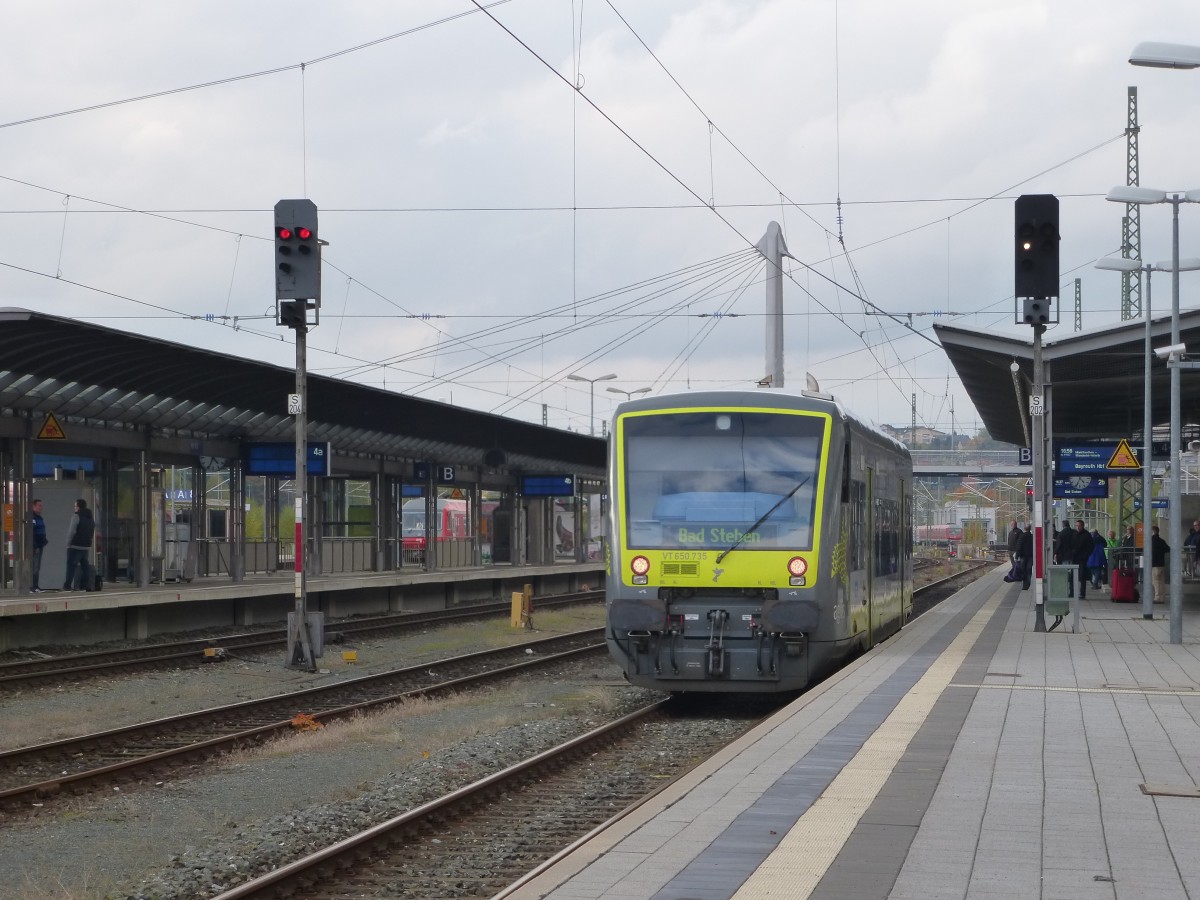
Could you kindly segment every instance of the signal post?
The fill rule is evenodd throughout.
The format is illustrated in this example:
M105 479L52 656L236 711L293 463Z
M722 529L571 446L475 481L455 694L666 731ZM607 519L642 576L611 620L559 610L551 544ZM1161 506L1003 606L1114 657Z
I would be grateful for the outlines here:
M289 617L288 634L287 665L316 671L316 658L322 653L318 642L314 643L311 625L316 624L320 629L320 613L312 613L317 622L311 622L307 607L305 518L307 485L306 337L312 312L312 326L318 325L321 293L321 244L318 238L317 206L309 199L279 200L275 207L276 324L294 329L296 337L296 369L295 392L287 398L287 413L295 417L295 539L294 560L295 582L295 610Z
M1042 337L1048 324L1057 323L1057 310L1052 319L1053 300L1059 296L1059 201L1053 194L1021 195L1015 203L1015 297L1022 304L1018 321L1033 326L1033 385L1028 407L1032 425L1034 500L1034 548L1035 632L1046 632L1044 611L1045 587L1050 557L1047 541L1046 515L1048 507L1049 468L1051 436L1045 427L1046 393Z

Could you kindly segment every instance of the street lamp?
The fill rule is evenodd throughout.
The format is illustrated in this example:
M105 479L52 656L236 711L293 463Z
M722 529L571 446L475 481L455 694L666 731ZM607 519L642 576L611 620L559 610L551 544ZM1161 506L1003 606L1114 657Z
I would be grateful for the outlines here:
M1129 62L1134 65L1148 67L1182 69L1192 69L1200 67L1200 47L1179 44L1156 42L1143 42L1136 45L1129 57Z
M1170 365L1171 381L1171 452L1170 503L1171 542L1172 548L1170 574L1171 580L1170 643L1182 644L1182 596L1180 548L1181 525L1177 503L1180 499L1179 482L1180 446L1179 421L1179 359L1173 353ZM1194 69L1200 67L1200 46L1155 42L1143 42L1135 46L1129 57L1129 62L1134 65L1161 68ZM1179 345L1178 330L1178 194L1174 200L1173 259L1175 263L1173 279L1172 345ZM1184 199L1193 202L1200 200L1200 192L1188 192ZM1165 202L1165 194L1163 199L1137 202Z
M643 387L629 391L613 387L609 387L605 390L612 393L625 395L627 400L631 400L633 395L643 394L651 391L652 387Z
M1147 619L1153 619L1153 589L1150 577L1151 561L1149 550L1149 539L1152 521L1151 494L1152 476L1152 436L1153 426L1151 405L1152 397L1151 386L1152 338L1151 291L1152 282L1151 273L1155 271L1190 271L1200 269L1200 259L1192 258L1180 260L1177 267L1169 261L1146 265L1139 259L1108 257L1095 262L1095 267L1099 269L1125 272L1144 271L1146 288L1143 315L1145 322L1144 355L1144 400L1142 469L1143 475L1143 553L1142 557L1143 579L1143 616Z
M1182 548L1180 472L1180 374L1178 354L1172 353L1168 364L1170 372L1170 468L1168 503L1169 543L1171 547L1169 575L1170 587L1170 643L1182 645ZM1173 209L1172 224L1172 260L1170 266L1172 278L1171 347L1180 346L1180 322L1179 274L1181 264L1179 254L1179 206L1186 202L1200 202L1200 190L1173 193L1134 186L1121 185L1111 189L1105 198L1112 202L1143 204L1170 203ZM1144 553L1149 552L1149 535L1143 535Z
M594 404L594 388L596 382L601 381L613 380L619 377L615 374L608 374L590 379L577 374L567 374L567 378L571 380L589 383L591 388L590 428L591 435L595 437Z

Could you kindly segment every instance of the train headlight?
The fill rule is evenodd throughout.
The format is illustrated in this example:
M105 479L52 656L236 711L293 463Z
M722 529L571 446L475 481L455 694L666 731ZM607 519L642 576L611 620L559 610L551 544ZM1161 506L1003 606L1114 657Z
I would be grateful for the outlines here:
M640 555L633 558L630 563L630 566L634 576L632 582L636 585L647 584L647 574L650 568L650 561L645 557Z
M787 567L790 575L789 582L790 586L804 586L806 583L805 575L808 567L807 561L802 557L797 556L789 560Z

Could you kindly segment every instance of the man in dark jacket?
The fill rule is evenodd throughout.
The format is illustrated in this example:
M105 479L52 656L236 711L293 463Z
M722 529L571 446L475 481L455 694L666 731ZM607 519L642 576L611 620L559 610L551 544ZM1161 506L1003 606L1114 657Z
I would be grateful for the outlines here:
M1085 523L1081 519L1076 521L1076 531L1071 535L1070 558L1063 561L1076 564L1078 568L1077 577L1077 598L1082 601L1086 598L1086 591L1090 578L1090 574L1088 561L1093 549L1093 540L1091 534L1086 530Z
M1023 570L1023 590L1029 589L1034 568L1034 539L1031 525L1027 523L1021 536L1017 552L1017 560Z
M33 499L30 508L30 521L32 525L31 580L31 593L41 592L39 581L42 558L44 549L48 542L45 522L42 514L44 505L42 499Z
M1064 519L1061 529L1056 533L1053 548L1053 557L1056 564L1068 564L1072 562L1073 550L1072 552L1074 534L1068 521Z
M94 520L85 500L79 498L75 503L75 511L70 522L68 537L66 572L63 590L68 591L92 588L86 582L89 568L88 554L91 549L94 535Z
M1011 524L1011 528L1008 534L1007 546L1011 564L1016 562L1022 533L1014 519Z
M1167 592L1166 587L1166 576L1167 558L1171 550L1166 541L1161 537L1158 524L1151 527L1152 535L1150 544L1151 550L1151 576L1154 593L1154 603L1166 603Z

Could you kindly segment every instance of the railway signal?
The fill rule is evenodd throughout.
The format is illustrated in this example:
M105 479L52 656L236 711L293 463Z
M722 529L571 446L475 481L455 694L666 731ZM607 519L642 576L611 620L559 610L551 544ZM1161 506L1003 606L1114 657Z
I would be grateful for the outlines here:
M1050 301L1059 295L1059 205L1057 196L1047 194L1019 196L1015 206L1015 297L1023 299L1023 319L1026 324L1044 325L1050 322Z
M295 538L294 550L295 608L289 615L287 665L316 672L316 659L323 652L319 640L314 641L314 622L319 635L323 613L307 611L307 602L305 506L308 480L304 474L307 470L306 343L309 309L314 310L319 320L321 293L321 257L316 205L309 199L284 199L274 206L275 275L278 324L294 329L296 338L296 369L295 392L288 397L288 410L295 423L295 466L294 470Z
M1045 500L1048 474L1043 441L1046 417L1040 414L1045 387L1045 375L1042 338L1047 326L1058 320L1051 313L1052 302L1059 294L1059 202L1053 194L1021 195L1015 205L1014 249L1015 297L1022 302L1021 320L1033 327L1033 362L1030 391L1030 417L1032 421L1033 470L1033 495L1026 494L1033 506L1035 569L1035 632L1046 632L1044 611L1045 601L1043 580L1049 564L1049 548L1046 542ZM1013 362L1014 373L1020 368Z
M280 200L275 207L275 228L276 300L315 300L319 303L321 295L321 257L318 229L317 207L310 199Z

